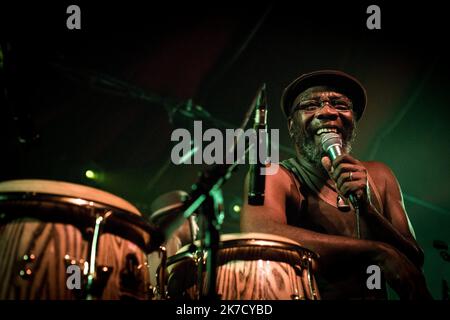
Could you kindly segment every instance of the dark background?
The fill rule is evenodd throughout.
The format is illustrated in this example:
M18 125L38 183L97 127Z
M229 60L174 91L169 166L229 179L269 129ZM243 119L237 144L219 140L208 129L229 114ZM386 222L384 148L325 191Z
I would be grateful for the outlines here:
M265 81L268 91L270 128L280 128L283 160L291 156L285 121L279 109L279 99L284 86L302 73L323 68L343 70L357 77L366 86L369 102L364 116L358 124L358 135L353 152L360 160L378 160L386 163L393 169L402 187L406 208L426 257L424 270L435 298L441 298L441 280L450 278L450 267L433 247L433 240L450 241L450 202L447 183L449 179L448 76L449 58L444 47L449 38L444 7L429 1L425 4L401 3L394 7L383 2L342 5L320 2L316 4L299 1L295 5L286 3L233 3L212 5L172 2L145 5L131 2L94 4L78 0L81 10L81 30L66 30L67 3L6 5L1 12L1 28L2 62L0 66L1 87L7 89L8 97L2 96L0 119L1 163L0 180L27 178L60 180L89 185L108 191L133 203L146 215L150 214L150 204L159 194L178 189L189 190L203 166L186 165L176 166L170 162L171 132L178 127L191 128L193 119L203 119L205 127L226 123L231 129L239 126L259 86ZM243 165L224 187L226 217L222 232L239 232L239 214L231 209L241 203L243 178L248 168ZM369 4L378 4L381 8L381 30L368 30L366 9ZM204 110L188 117L179 110L186 110L189 100ZM89 168L100 174L100 179L87 179L85 173ZM212 116L205 119L205 111Z

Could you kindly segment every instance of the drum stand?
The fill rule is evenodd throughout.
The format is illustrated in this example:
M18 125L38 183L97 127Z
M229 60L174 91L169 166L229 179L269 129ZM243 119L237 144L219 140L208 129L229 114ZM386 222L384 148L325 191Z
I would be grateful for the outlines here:
M202 214L206 217L206 226L204 234L204 238L201 242L201 246L200 250L205 253L206 263L206 291L203 282L203 261L200 260L197 279L199 280L198 286L200 294L199 300L200 299L212 301L220 299L216 293L217 253L219 249L220 237L220 232L219 232L224 216L222 191L219 189L211 192L202 205L201 210Z
M201 299L217 301L219 297L216 292L216 276L217 256L220 240L220 228L224 218L223 202L223 198L221 190L222 185L228 180L239 163L245 163L245 155L256 146L250 145L246 150L244 155L232 164L218 164L202 172L197 182L193 185L189 200L185 203L186 208L183 214L183 219L189 219L201 205L201 212L205 219L206 224L204 238L199 252L206 252L207 261L206 262L206 290L201 290L205 287L202 286L203 272L202 268L203 262L199 263L199 272L198 277ZM259 90L248 110L240 127L243 131L247 124L254 110L259 109L262 101L265 103L265 84ZM243 136L236 138L234 146L227 151L234 156L238 141Z
M185 219L189 219L192 214L199 208L205 220L204 237L201 242L200 252L205 253L200 257L198 273L198 286L200 294L199 299L203 300L214 301L220 299L216 292L216 276L217 256L220 240L220 228L224 218L224 212L223 199L221 187L230 176L236 165L216 165L202 173L197 183L192 186L191 196L183 215ZM203 283L203 272L204 258L206 258L206 278ZM202 285L206 282L206 286Z

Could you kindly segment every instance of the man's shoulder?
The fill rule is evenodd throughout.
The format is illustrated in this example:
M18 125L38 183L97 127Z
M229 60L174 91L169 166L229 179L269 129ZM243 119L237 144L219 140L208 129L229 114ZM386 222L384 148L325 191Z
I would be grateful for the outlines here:
M276 188L282 189L288 193L290 193L295 185L298 185L293 189L297 189L300 182L295 177L293 173L288 168L284 166L280 163L281 164L272 164L277 167L274 174L266 176L266 181L272 185Z
M286 167L280 163L276 164L272 164L272 166L276 166L275 167L273 171L275 173L267 175L266 177L269 177L271 180L283 182L289 182L292 178L290 170Z
M269 178L272 182L272 186L278 189L277 193L286 195L286 199L290 199L290 202L300 204L300 202L303 197L300 192L301 188L301 182L292 171L288 167L281 165L283 164L278 164L279 166L277 173Z
M386 164L382 162L376 161L366 161L368 162L363 162L363 164L374 181L378 186L382 186L383 187L383 189L386 184L387 183L391 183L397 181L397 179L392 169Z
M387 174L392 175L393 173L391 168L386 164L382 162L378 161L363 161L362 163L369 172L372 176L372 174L377 175L381 174L385 175Z
M291 174L289 170L285 167L279 163L273 163L269 165L266 165L266 169L264 174L266 182L268 182L272 184L280 185L289 183L291 180ZM249 173L247 173L246 180L250 179L249 178Z

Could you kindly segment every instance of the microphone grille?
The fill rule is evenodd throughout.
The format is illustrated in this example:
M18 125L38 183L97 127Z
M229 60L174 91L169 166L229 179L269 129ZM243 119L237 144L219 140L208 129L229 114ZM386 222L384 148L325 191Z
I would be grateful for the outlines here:
M321 139L321 143L322 147L325 152L332 146L334 145L338 145L342 147L342 140L340 135L336 133L330 132L331 133L326 133L322 135Z

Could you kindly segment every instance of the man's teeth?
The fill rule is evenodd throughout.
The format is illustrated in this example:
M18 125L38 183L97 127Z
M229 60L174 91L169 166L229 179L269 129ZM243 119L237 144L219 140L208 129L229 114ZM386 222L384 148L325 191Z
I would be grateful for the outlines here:
M316 133L318 135L322 134L323 133L330 133L328 132L338 133L337 129L335 128L323 128L319 129Z

